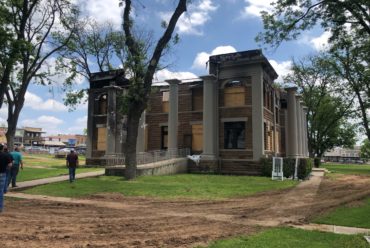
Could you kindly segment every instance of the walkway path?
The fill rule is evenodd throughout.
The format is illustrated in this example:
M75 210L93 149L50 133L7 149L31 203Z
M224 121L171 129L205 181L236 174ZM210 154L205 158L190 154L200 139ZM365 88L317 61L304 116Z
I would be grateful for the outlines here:
M353 227L339 226L334 225L316 224L309 224L305 225L290 225L293 227L306 230L316 230L326 232L330 232L340 234L347 234L351 235L356 234L363 234L370 235L370 229Z
M17 183L18 188L13 188L9 187L9 191L11 191L23 189L36 186L52 183L58 182L65 181L69 180L69 175L65 175L61 176L46 178L28 181L20 182ZM100 170L98 171L79 173L76 174L76 178L78 179L82 178L95 177L99 176L104 175L105 171L104 170Z

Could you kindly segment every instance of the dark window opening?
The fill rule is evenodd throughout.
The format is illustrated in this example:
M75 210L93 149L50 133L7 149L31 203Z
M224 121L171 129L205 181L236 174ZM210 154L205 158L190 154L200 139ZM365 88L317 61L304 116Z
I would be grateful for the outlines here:
M161 149L167 149L168 147L168 127L166 126L162 126L161 129Z
M225 122L224 125L224 148L227 149L245 149L245 122Z

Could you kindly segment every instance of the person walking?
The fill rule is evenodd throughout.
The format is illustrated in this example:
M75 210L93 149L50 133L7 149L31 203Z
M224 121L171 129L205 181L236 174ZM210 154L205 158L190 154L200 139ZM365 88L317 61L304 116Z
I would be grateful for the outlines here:
M18 147L16 146L13 152L10 153L13 159L13 164L10 170L10 177L8 180L8 185L9 185L11 181L12 184L12 188L17 187L16 183L16 179L19 172L19 170L20 166L23 171L23 158L21 153L20 152Z
M3 210L4 206L4 193L3 188L4 190L4 184L6 184L6 172L7 168L11 166L11 161L9 157L3 150L4 147L1 143L0 145L0 190L0 214Z
M71 150L69 154L67 155L66 160L66 165L69 169L69 180L71 184L75 179L75 174L76 168L79 164L78 155L73 151L75 150Z
M8 157L11 161L11 166L9 167L7 167L6 172L6 178L4 188L4 194L6 194L8 190L8 188L10 181L11 174L11 170L13 159L13 158L9 152L7 146L8 145L4 145L3 150L4 152Z

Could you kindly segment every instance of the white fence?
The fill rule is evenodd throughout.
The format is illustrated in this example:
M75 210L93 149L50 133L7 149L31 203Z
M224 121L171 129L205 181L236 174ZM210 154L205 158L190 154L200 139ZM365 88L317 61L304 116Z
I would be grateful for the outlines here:
M157 150L148 152L141 152L136 154L137 165L152 163L153 163L170 159L174 158L178 158L185 157L190 154L190 149L188 148L183 148L181 149L180 149ZM124 154L118 153L120 154L113 154L105 155L106 163L107 166L124 165L125 163L125 159Z

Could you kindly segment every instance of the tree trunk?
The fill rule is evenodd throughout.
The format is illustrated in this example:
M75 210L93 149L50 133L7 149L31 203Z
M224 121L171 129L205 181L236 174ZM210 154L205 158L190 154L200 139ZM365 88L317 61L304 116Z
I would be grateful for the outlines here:
M367 138L370 140L370 132L369 121L367 117L367 110L364 102L359 91L356 89L355 88L355 92L359 102L360 106L361 113L362 117L363 127L364 127Z
M24 99L23 101L17 102L14 104L9 104L8 119L7 118L8 128L6 134L6 136L8 148L11 151L13 151L14 147L14 139L16 131L17 123L18 123L19 115L23 107ZM10 107L13 105L14 107L15 108Z
M145 64L143 60L143 52L140 48L140 41L136 40L132 33L133 22L130 17L132 0L125 0L125 6L123 16L123 27L125 35L125 43L128 49L128 52L132 60L130 64L132 70L135 71L135 78L132 80L133 84L133 88L129 88L128 95L131 96L134 101L129 103L127 117L127 135L126 140L123 145L125 156L125 163L126 167L125 172L125 179L130 180L136 178L136 147L139 121L142 113L146 107L147 101L150 95L153 76L158 67L159 60L161 59L163 50L168 44L171 38L177 22L184 11L185 13L187 6L187 0L179 0L176 8L170 19L167 27L161 38L159 39L151 57L149 65L145 68L142 66ZM135 83L143 83L142 92L136 92Z
M126 140L123 145L124 146L125 160L125 177L127 180L131 180L136 178L136 149L138 129L140 118L143 111L142 108L136 105L136 107L131 107L133 108L128 111L127 118L127 135Z

